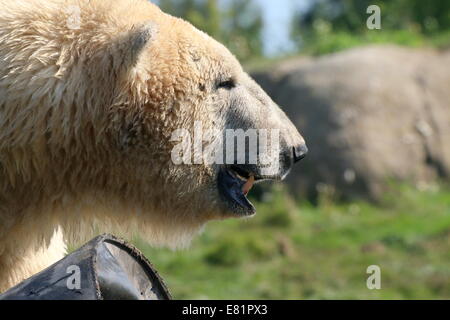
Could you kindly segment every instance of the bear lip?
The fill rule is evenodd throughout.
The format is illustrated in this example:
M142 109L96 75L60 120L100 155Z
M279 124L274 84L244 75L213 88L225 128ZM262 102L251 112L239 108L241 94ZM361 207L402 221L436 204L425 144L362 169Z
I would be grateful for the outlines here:
M228 210L234 213L239 215L246 216L253 215L256 211L253 205L248 199L244 193L243 188L246 182L239 177L234 171L227 168L221 168L218 175L218 185L219 193L226 206Z
M249 171L244 166L234 165L221 167L219 171L217 180L219 193L228 210L238 215L247 216L253 215L256 211L253 205L247 197L248 193L251 189L254 183L266 179L254 173Z

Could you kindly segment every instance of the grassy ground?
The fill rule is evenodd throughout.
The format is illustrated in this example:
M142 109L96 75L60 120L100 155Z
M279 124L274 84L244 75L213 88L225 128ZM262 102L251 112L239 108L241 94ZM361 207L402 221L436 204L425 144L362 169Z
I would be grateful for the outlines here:
M210 223L203 234L195 240L189 249L176 252L164 249L153 249L138 241L137 245L154 264L164 278L176 299L371 299L411 299L450 298L450 189L420 191L402 186L378 205L365 203L337 204L322 198L321 204L316 206L294 201L278 188L269 202L256 204L258 213L254 218ZM381 290L370 290L366 288L367 267L373 264L381 267Z

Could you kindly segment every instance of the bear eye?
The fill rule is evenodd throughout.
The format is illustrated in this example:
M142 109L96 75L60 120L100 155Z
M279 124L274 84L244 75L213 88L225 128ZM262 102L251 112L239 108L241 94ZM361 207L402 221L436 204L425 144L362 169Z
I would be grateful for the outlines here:
M234 80L233 79L229 79L227 80L218 82L217 87L217 89L223 89L230 90L236 86L236 84Z

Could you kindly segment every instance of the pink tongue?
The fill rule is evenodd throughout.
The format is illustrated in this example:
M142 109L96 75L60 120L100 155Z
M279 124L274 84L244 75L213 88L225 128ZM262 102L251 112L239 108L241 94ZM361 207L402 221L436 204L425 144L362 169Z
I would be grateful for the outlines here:
M246 195L247 195L251 189L253 185L255 180L254 177L255 176L250 176L250 177L243 186L242 189L242 190L245 196Z

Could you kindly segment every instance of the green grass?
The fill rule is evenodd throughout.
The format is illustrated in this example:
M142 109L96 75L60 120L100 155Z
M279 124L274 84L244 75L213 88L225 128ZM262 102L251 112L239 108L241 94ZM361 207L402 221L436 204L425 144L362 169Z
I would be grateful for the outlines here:
M302 201L294 201L278 186L269 202L256 204L259 213L253 218L244 220L232 220L210 223L203 234L194 241L189 249L178 251L151 248L140 241L135 243L154 264L166 281L175 299L407 299L450 299L450 191L447 187L440 190L420 191L407 187L399 187L377 205L361 202L338 204L323 199L317 207ZM369 290L366 286L366 268L373 263L381 267L381 290Z

